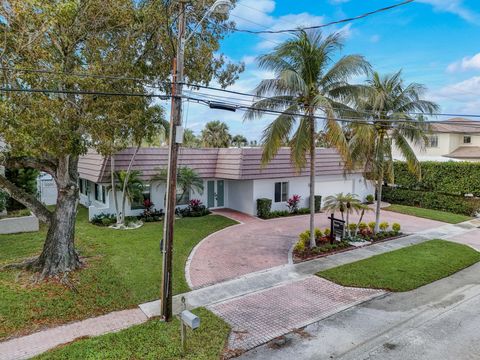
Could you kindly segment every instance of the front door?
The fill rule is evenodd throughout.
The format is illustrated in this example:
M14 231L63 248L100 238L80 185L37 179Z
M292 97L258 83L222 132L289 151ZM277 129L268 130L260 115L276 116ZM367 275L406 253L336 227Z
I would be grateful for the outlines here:
M209 208L224 207L224 180L208 180L207 183L207 207Z

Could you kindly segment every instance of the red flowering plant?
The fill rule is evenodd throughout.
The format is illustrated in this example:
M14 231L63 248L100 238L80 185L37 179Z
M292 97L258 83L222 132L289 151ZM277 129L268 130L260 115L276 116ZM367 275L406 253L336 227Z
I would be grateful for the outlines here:
M154 203L149 199L145 199L143 202L143 206L146 210L150 211L151 209L154 205Z
M290 213L297 213L298 211L298 207L301 197L300 195L293 195L292 197L288 199L287 203L287 207L288 207Z
M192 211L198 211L202 205L202 203L200 199L193 199L189 201L189 206Z

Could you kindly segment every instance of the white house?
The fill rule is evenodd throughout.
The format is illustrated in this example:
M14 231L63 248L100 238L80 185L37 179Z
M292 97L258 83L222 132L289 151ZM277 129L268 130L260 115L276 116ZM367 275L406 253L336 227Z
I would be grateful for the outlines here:
M308 161L304 170L297 171L292 164L290 158L290 149L282 148L274 159L267 166L262 166L261 161L262 149L258 148L187 149L182 147L179 156L179 165L195 169L204 180L204 191L200 193L189 193L179 204L186 204L191 199L199 199L209 208L229 208L256 216L256 201L259 197L272 199L272 210L287 210L286 202L294 193L301 196L301 207L307 207L309 198L309 184ZM88 207L90 219L99 213L115 213L114 201L109 190L110 180L110 159L90 151L86 156L81 157L79 165L80 185L80 203ZM365 180L360 171L345 173L343 163L339 155L334 149L317 149L316 195L326 196L340 192L357 194L362 199L374 192L371 184ZM159 169L167 166L168 148L141 148L136 157L132 169L141 171L143 180L146 184L144 198L153 201L155 209L163 209L165 193L165 184L150 182ZM126 170L134 150L130 148L115 154L115 171ZM127 203L126 216L138 215L143 211L142 200L134 204Z
M480 161L480 122L461 118L454 118L431 125L431 131L428 137L428 142L424 148L411 144L412 147L419 160L424 161ZM394 158L400 160L404 160L397 148L394 151Z

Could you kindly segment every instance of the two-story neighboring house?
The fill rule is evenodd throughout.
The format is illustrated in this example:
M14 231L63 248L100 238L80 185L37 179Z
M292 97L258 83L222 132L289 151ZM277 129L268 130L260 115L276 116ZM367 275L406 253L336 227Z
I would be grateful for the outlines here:
M454 118L437 123L431 125L431 130L428 136L428 142L424 148L411 144L411 145L420 161L480 161L480 121L475 121L462 118ZM396 148L394 151L394 158L402 161L402 157Z

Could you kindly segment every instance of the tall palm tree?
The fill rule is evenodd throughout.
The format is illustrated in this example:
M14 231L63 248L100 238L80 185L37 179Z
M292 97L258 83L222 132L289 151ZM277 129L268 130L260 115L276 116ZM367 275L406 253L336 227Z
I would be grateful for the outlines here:
M346 193L348 194L341 193L340 193L326 197L324 203L324 207L323 207L325 211L330 211L334 213L338 211L341 213L342 220L346 219L346 226L348 229L350 215L354 212L359 213L360 211L364 211L368 209L366 205L361 203L356 194Z
M184 132L184 137L182 146L185 147L192 148L196 148L200 147L200 140L194 133L191 129L185 129Z
M180 167L177 171L177 184L178 188L182 191L177 197L177 203L181 199L188 193L192 191L195 191L199 193L203 193L204 187L203 179L200 176L196 170L186 167ZM167 181L167 168L162 168L157 170L157 173L152 177L151 181L153 182L157 181L163 184Z
M201 138L202 146L206 147L215 148L224 148L229 147L231 140L232 136L230 135L228 126L224 122L218 121L209 121L205 126L201 133Z
M307 153L310 161L310 246L315 247L314 231L315 165L316 115L320 114L325 118L324 129L329 143L336 147L345 160L348 155L348 145L343 135L342 128L335 119L339 114L351 110L343 101L357 91L357 86L348 84L349 77L369 72L369 65L361 55L347 55L334 62L333 58L342 46L341 35L337 33L324 37L321 32L311 32L299 31L292 37L276 47L271 53L259 57L259 67L274 72L274 78L261 81L255 91L259 99L245 115L246 120L260 118L266 109L281 113L264 131L262 139L263 147L263 164L269 162L277 153L282 144L288 144L291 148L291 159L298 169L304 168L307 163Z
M428 127L422 117L417 117L410 115L414 112L418 112L430 114L439 110L439 106L435 103L421 98L425 90L424 86L416 83L404 84L401 75L401 70L394 74L382 76L375 71L367 81L367 85L355 100L357 110L363 120L352 125L353 136L350 142L352 161L364 164L366 173L376 184L376 226L375 230L377 233L380 220L380 205L382 197L382 186L385 176L389 182L394 182L392 149L395 145L405 159L409 170L419 178L421 177L421 171L420 164L410 144L424 147L427 141L426 134Z

